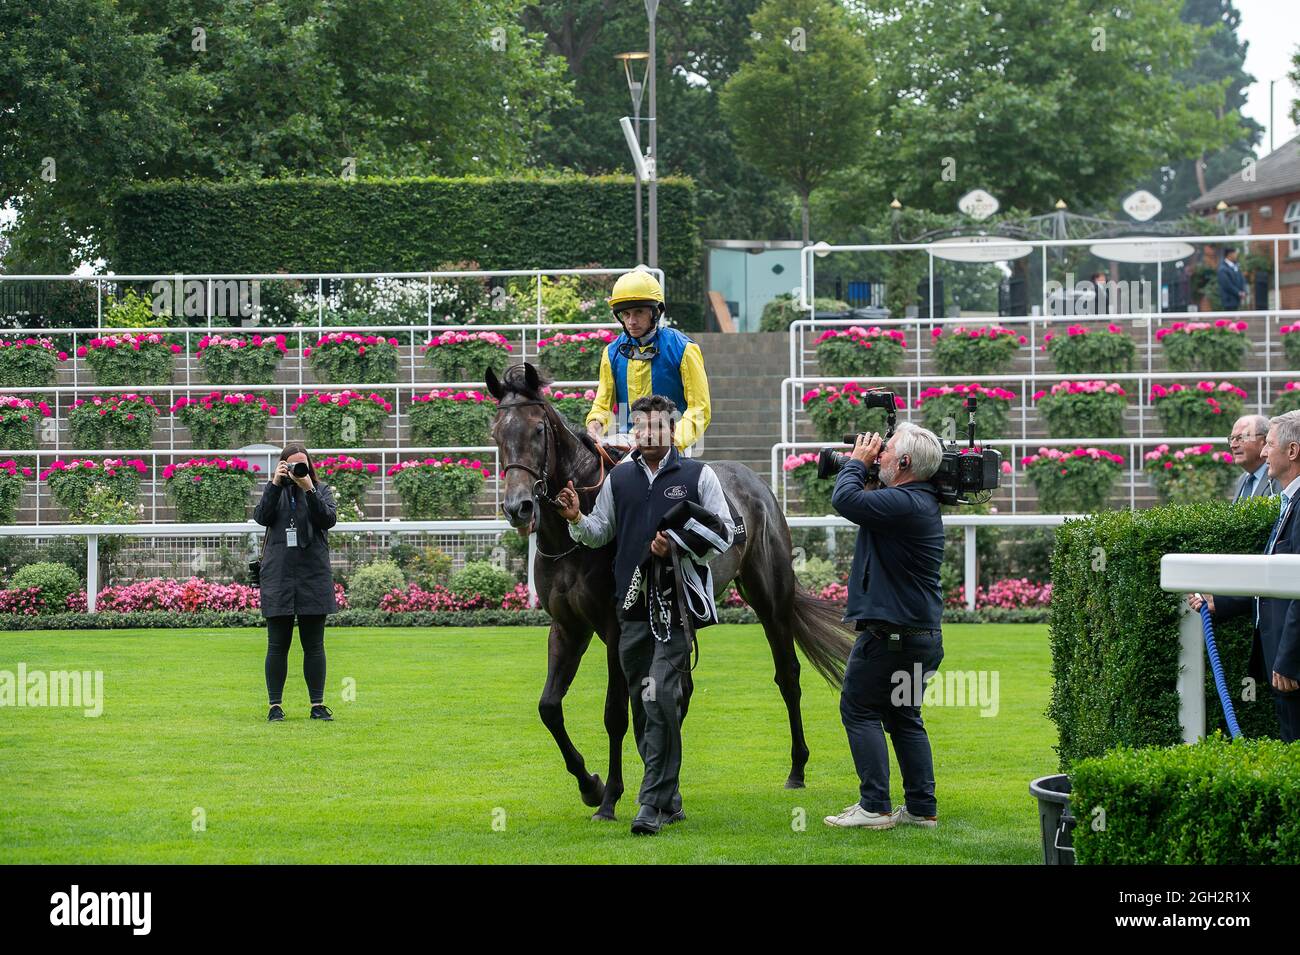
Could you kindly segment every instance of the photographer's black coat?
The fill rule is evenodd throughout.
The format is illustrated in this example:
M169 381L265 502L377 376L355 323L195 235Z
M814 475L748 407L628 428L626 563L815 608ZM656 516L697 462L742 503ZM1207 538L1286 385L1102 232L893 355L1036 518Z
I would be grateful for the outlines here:
M264 617L292 615L313 615L334 613L338 610L330 566L328 531L337 521L336 505L328 485L316 483L314 493L305 492L294 483L284 489L268 480L260 502L255 506L253 515L255 522L268 528L261 570L261 612ZM296 497L295 518L299 546L291 553L286 544L286 531L290 522L290 493Z
M944 546L943 524L935 485L920 480L893 487L865 491L866 466L851 458L838 474L831 502L837 512L860 527L848 586L849 590L845 620L874 620L911 628L940 629L942 613L942 592L940 577Z

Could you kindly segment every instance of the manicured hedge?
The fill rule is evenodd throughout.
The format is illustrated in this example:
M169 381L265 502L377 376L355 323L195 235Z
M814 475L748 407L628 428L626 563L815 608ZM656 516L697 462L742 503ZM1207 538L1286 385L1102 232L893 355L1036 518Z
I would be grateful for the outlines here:
M635 264L635 209L633 179L619 175L592 177L566 174L542 177L494 178L294 179L241 182L169 181L143 184L126 189L115 202L109 261L118 273L405 271L433 270L444 263L474 260L484 269L563 268L596 261L611 267ZM666 273L671 315L674 289L699 269L700 249L694 184L690 179L667 177L659 181L660 263Z
M1078 821L1072 840L1080 864L1293 864L1300 859L1300 754L1293 746L1274 740L1228 740L1215 738L1196 745L1154 749L1119 748L1103 757L1083 760L1073 768L1071 804Z
M1176 685L1181 595L1160 589L1160 558L1167 553L1261 553L1279 508L1276 499L1260 498L1242 505L1215 502L1161 507L1142 511L1112 511L1066 522L1058 529L1052 560L1053 591L1050 614L1053 689L1048 714L1058 727L1061 768L1066 771L1079 759L1098 756L1116 746L1167 746L1181 741ZM1251 620L1242 618L1215 624L1216 640L1241 727L1247 737L1279 735L1269 689L1260 686L1254 703L1239 699L1251 651ZM1208 664L1206 678L1207 731L1225 727Z

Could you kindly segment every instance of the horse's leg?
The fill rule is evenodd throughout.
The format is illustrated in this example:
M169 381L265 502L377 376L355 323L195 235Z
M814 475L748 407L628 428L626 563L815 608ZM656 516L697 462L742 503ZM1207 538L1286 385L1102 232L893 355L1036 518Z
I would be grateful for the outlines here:
M800 664L795 650L794 637L793 595L794 579L791 571L787 581L780 573L775 581L760 580L758 573L744 574L742 580L746 595L762 625L771 650L775 667L775 680L787 708L791 737L791 771L784 785L786 789L804 788L804 773L809 754L804 732L801 709ZM783 590L788 591L782 599L775 599L772 594Z
M602 633L606 645L608 678L604 714L605 727L609 738L609 761L608 778L600 806L592 818L596 820L615 821L616 804L625 791L622 770L622 749L629 723L629 692L618 653L619 626L616 620L611 620Z
M575 676L582 657L591 639L590 632L575 639L571 635L567 638L559 623L553 621L548 640L548 675L538 706L542 721L554 737L564 759L567 770L576 777L583 804L594 807L600 805L604 795L604 787L598 775L587 773L584 760L572 742L564 726L563 700Z

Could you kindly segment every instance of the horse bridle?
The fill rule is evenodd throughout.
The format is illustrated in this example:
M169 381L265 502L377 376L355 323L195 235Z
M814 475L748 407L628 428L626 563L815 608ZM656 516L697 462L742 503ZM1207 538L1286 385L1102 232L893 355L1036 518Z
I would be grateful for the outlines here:
M547 486L547 473L550 445L555 442L555 438L549 416L544 411L543 415L544 439L540 471L527 464L516 462L504 464L503 473L513 469L520 469L535 479L532 490L534 497L558 510L560 505L549 492ZM599 489L603 483L606 475L606 462L613 463L604 449L597 445L600 473L598 480L594 485L575 488L579 492ZM541 399L522 399L499 407L503 409L529 405L547 407L549 403ZM538 553L549 559L557 559L571 553L582 545L577 544L560 554L546 554L538 548Z

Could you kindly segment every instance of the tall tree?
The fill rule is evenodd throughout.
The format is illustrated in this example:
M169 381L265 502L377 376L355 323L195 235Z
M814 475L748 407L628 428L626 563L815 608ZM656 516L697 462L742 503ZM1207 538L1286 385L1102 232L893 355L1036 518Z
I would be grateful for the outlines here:
M883 210L895 195L907 206L952 211L961 195L977 186L992 192L1004 207L1046 212L1061 197L1077 210L1112 204L1120 190L1156 165L1218 148L1240 135L1236 114L1217 117L1223 84L1186 85L1179 77L1190 65L1207 31L1179 19L1178 8L1162 0L1128 0L1103 6L1089 0L947 0L943 5L917 0L863 0L854 6L890 99L879 136L871 138L867 160L826 189L825 201L840 223L868 218L866 210Z
M36 0L19 11L17 3L0 6L0 65L16 80L5 140L19 157L41 152L50 137L42 118L48 85L63 90L80 108L62 112L62 153L67 168L86 170L82 193L32 182L28 161L14 168L0 167L0 185L19 210L15 248L51 267L65 268L94 243L103 226L105 202L124 181L166 177L240 178L297 175L488 174L523 168L528 144L545 110L568 94L563 61L544 53L540 37L529 35L519 22L522 0L223 0ZM118 125L114 162L105 162L95 129L108 117ZM32 50L45 51L43 73L26 67ZM85 89L84 77L97 71L108 78L98 89ZM57 236L48 249L35 249L36 237L47 240ZM50 230L61 219L68 230Z
M1205 151L1195 157L1162 163L1159 169L1136 183L1135 188L1145 188L1160 198L1163 206L1159 219L1177 219L1187 214L1187 204L1242 168L1242 161L1251 158L1264 129L1252 119L1241 114L1248 88L1255 80L1244 68L1248 43L1240 39L1237 33L1241 17L1232 0L1185 0L1181 13L1182 21L1206 28L1205 39L1190 67L1180 73L1178 79L1188 87L1219 84L1224 92L1212 110L1212 119L1234 118L1238 125L1238 137L1221 149Z
M802 240L810 239L810 196L829 177L856 162L878 118L874 76L862 38L856 33L843 6L834 0L767 0L752 17L751 57L727 83L720 98L723 114L747 157L760 169L790 186L800 199Z

